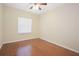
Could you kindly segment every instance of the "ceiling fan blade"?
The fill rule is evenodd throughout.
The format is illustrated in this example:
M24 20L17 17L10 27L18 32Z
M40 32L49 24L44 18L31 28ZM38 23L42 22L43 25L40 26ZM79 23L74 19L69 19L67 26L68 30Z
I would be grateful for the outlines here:
M47 3L33 3L36 5L47 5Z
M40 3L40 5L47 5L47 3Z
M29 8L32 9L34 7L32 6Z
M43 10L40 8L39 6L39 10Z

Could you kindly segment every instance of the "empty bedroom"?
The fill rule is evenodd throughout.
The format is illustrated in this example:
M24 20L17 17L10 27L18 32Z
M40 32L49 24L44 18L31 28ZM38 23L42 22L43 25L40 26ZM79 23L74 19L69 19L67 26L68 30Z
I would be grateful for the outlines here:
M0 3L0 56L79 56L79 3Z

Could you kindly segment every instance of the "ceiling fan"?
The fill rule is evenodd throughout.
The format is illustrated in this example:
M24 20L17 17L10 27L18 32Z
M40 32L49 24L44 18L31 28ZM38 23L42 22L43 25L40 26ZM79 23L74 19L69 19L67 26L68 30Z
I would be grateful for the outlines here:
M33 5L29 8L32 9L42 10L42 8L47 5L47 3L33 3ZM43 7L42 7L42 6L43 6Z

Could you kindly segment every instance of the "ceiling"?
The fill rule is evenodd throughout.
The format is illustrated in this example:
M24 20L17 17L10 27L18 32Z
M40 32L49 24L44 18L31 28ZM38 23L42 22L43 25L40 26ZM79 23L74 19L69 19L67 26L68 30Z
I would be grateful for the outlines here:
M63 4L64 3L47 3L47 7L46 5L42 10L33 10L29 8L34 4L32 3L5 3L4 5L6 6L15 8L23 10L27 12L31 12L37 14L42 14L57 7Z

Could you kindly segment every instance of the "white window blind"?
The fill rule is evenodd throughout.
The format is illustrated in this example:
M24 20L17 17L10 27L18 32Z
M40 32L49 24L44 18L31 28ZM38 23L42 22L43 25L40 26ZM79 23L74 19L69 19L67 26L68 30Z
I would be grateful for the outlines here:
M32 19L31 18L19 17L18 18L18 33L31 33L32 31Z

